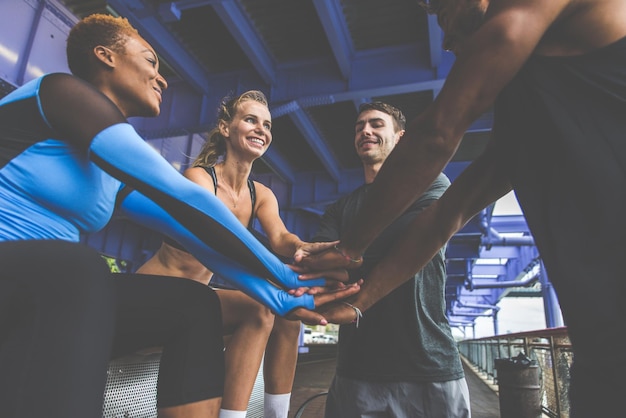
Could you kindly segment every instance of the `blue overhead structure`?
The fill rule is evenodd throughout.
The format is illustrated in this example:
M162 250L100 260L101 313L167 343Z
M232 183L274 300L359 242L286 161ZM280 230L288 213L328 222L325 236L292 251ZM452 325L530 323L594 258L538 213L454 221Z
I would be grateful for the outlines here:
M214 121L218 102L223 96L257 88L267 93L273 116L274 143L264 157L255 164L255 177L275 191L286 226L306 240L313 234L326 205L363 183L362 170L353 148L353 125L359 103L382 99L401 108L410 120L436 98L455 57L441 49L442 34L433 16L428 16L414 0L59 0L5 0L0 3L0 96L44 72L65 71L65 38L71 26L84 15L96 12L124 15L154 47L162 60L162 70L170 85L164 96L161 116L156 118L131 120L143 136L179 170L184 170L199 150ZM494 215L492 206L475 218L451 240L447 248L448 266L447 305L450 322L457 327L472 327L477 317L492 316L497 334L498 300L512 292L541 294L546 304L546 326L561 325L558 303L522 215ZM95 236L85 237L85 241L113 256L126 260L132 268L147 258L159 243L160 237L120 221ZM444 172L453 180L483 149L491 131L492 113L487 111L466 133L463 142Z

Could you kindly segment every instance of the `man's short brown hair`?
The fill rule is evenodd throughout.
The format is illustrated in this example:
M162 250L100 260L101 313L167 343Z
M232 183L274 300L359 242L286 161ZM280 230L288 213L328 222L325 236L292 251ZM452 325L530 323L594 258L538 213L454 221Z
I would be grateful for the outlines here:
M395 107L389 104L378 101L373 102L364 103L359 106L358 114L360 115L362 113L369 110L376 110L387 114L391 116L394 122L395 127L397 132L405 129L406 123L406 118L402 111Z

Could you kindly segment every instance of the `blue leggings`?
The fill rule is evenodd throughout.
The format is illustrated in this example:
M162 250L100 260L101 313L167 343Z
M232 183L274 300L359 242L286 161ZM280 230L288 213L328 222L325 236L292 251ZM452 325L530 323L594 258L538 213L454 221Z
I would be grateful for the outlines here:
M218 298L210 288L189 280L129 274L111 274L106 264L94 250L79 244L55 241L0 242L0 404L7 417L49 417L80 418L101 416L108 360L146 347L163 346L163 351L159 373L158 402L160 407L173 406L222 396L224 372L221 312Z

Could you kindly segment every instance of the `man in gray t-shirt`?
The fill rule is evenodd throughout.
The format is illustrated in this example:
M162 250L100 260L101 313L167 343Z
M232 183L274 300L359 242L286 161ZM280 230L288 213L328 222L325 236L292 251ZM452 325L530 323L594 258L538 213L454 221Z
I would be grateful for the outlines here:
M366 311L357 323L341 325L339 336L339 351L336 375L330 388L326 406L325 418L350 418L378 412L394 417L446 417L457 418L470 416L469 395L458 351L445 314L445 285L446 275L443 247L438 253L420 272ZM404 133L405 119L401 111L385 103L375 102L361 105L355 126L355 147L364 167L365 184L328 207L313 241L331 241L339 239L360 208L370 185L387 157ZM442 195L451 182L442 173L424 194L378 237L364 254L362 265L350 273L355 277L367 279L367 275L417 214ZM361 312L356 308L355 315L360 316Z

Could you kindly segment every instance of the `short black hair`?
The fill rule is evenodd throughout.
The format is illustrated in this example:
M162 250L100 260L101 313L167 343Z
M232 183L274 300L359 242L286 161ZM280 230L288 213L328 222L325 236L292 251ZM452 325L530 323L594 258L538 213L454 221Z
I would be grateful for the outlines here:
M138 34L137 30L132 26L126 18L103 14L92 14L82 19L71 29L66 42L66 54L69 68L74 75L84 79L89 79L93 70L90 58L93 54L93 50L97 45L105 46L112 49L117 52L123 52L128 38Z

